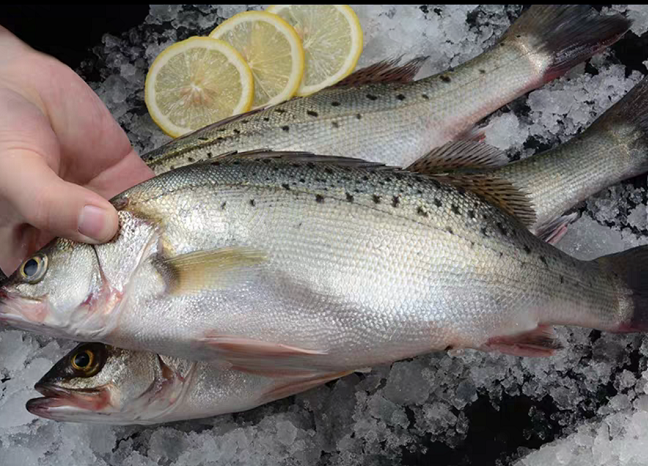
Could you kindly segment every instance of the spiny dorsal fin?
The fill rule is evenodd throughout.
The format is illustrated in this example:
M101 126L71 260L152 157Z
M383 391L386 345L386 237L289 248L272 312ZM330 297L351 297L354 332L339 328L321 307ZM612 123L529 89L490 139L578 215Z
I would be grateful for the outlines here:
M465 189L474 193L481 197L486 201L498 207L519 220L528 228L534 224L536 219L536 213L528 196L513 185L509 181L497 178L489 174L451 174L450 173L429 175L439 180Z
M158 264L162 266L163 274L167 282L167 292L176 295L191 294L214 288L223 288L230 284L246 278L250 268L263 263L267 260L264 253L254 249L242 247L231 247L211 250L203 250L168 258L158 260Z
M415 58L402 65L398 65L403 56L397 58L384 60L355 71L351 75L329 88L349 88L367 84L386 83L397 83L404 84L412 81L428 57L424 56Z
M267 149L257 149L249 151L241 152L234 151L222 154L205 162L207 164L214 164L214 162L227 162L239 159L253 160L272 159L281 160L292 163L306 162L327 164L341 166L362 168L382 169L398 171L403 171L399 168L385 165L381 163L371 162L365 160L347 157L328 155L321 155L303 151L275 151Z
M434 149L410 165L406 170L426 174L432 174L460 168L470 169L493 168L502 166L508 163L508 159L504 152L494 147L487 144L473 141L462 140L447 143Z

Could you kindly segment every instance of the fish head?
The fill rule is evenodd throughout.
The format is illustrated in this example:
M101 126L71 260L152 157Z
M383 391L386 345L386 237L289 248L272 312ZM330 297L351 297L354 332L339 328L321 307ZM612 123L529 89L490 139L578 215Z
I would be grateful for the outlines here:
M94 246L58 238L54 240L25 261L21 265L12 275L0 283L0 320L18 328L55 336L74 337L81 322L87 320L87 313L96 309L98 300L105 301L105 284Z
M153 353L127 350L99 343L81 343L61 359L33 386L43 397L30 399L25 406L30 413L45 418L58 421L110 424L146 424L171 403L160 403L159 400L168 398L170 391L159 362L159 356Z

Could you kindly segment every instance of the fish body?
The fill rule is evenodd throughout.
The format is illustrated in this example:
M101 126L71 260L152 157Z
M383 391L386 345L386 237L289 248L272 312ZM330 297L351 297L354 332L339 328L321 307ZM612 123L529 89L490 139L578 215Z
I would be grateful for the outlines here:
M373 75L359 79L349 78L352 86L326 89L308 97L294 99L260 111L256 111L217 123L175 140L147 154L142 157L156 174L232 151L267 149L278 151L303 151L356 158L398 166L406 166L436 147L463 136L481 119L517 97L563 74L572 67L619 39L629 27L630 22L619 16L600 16L590 8L582 6L537 5L528 9L509 29L496 46L453 70L405 84L395 81L389 73L382 73L382 82Z
M74 244L59 238L33 258L40 268L27 261L0 289L0 317L18 327L187 359L219 361L249 372L275 376L338 372L387 363L423 353L450 348L496 349L515 354L548 355L559 345L547 334L549 325L576 325L611 331L643 331L644 291L640 277L648 262L643 248L625 255L588 262L576 260L536 237L517 219L472 192L427 176L361 161L308 154L255 152L221 157L213 162L190 165L146 181L113 199L122 223L118 236L106 245Z
M270 378L234 370L224 370L208 364L178 359L146 352L136 352L99 344L82 343L61 359L35 386L44 397L28 400L27 410L38 416L60 421L122 425L139 424L147 425L209 417L250 410L262 404L306 390L347 374L346 373L298 379L292 378Z
M507 181L526 193L536 214L536 219L530 229L536 233L549 236L564 225L563 214L581 202L605 188L621 181L644 173L648 168L648 78L645 78L605 112L581 134L552 150L488 171L491 175Z

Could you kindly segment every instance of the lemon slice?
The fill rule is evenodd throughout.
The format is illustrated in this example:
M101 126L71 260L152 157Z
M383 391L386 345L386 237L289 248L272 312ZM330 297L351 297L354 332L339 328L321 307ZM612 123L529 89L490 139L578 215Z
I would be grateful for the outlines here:
M299 87L304 71L304 52L299 38L294 29L280 17L266 12L254 11L248 11L236 15L220 24L210 35L210 37L222 40L230 44L243 56L250 68L254 77L254 94L253 108L273 105L289 99L294 95Z
M245 61L235 49L225 42L206 37L193 37L172 45L161 52L150 67L145 84L145 101L150 114L157 125L170 136L177 137L196 130L230 116L249 111L254 95L254 84L251 72Z
M267 11L278 15L287 21L296 30L297 34L301 37L306 59L305 73L300 87L296 93L300 96L306 96L339 82L347 76L355 69L363 48L363 33L358 19L354 11L348 5L274 5L269 7Z

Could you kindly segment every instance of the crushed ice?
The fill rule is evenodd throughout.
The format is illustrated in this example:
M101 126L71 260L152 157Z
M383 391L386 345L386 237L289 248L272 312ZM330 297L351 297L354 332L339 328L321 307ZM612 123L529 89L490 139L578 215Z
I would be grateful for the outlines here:
M443 464L447 456L456 464L482 453L482 464L530 466L559 465L648 465L648 340L636 335L614 335L573 328L557 330L567 350L550 359L527 359L468 351L454 355L432 354L374 369L371 373L351 376L285 400L281 400L246 413L152 427L116 427L58 423L36 418L25 410L25 400L38 395L31 387L74 343L11 330L0 331L0 465L32 466L55 464L96 465L316 465L411 464L416 461ZM247 9L263 9L262 5L179 6L153 5L144 24L119 37L107 35L95 49L96 58L82 64L79 72L89 80L141 154L169 140L149 118L143 100L144 78L151 62L163 48L190 36L207 34L223 19ZM523 97L484 120L488 142L522 158L564 142L584 128L634 86L642 77L638 71L629 72L609 50L563 77ZM421 6L353 5L365 32L365 48L359 67L400 53L408 57L431 55L420 77L455 66L475 56L495 42L521 10L521 6L483 5L427 5ZM581 205L582 215L561 242L560 248L584 260L648 243L648 221L645 186L624 183L606 190ZM631 31L642 36L648 29L648 6L613 6L608 11L622 12L636 21Z

